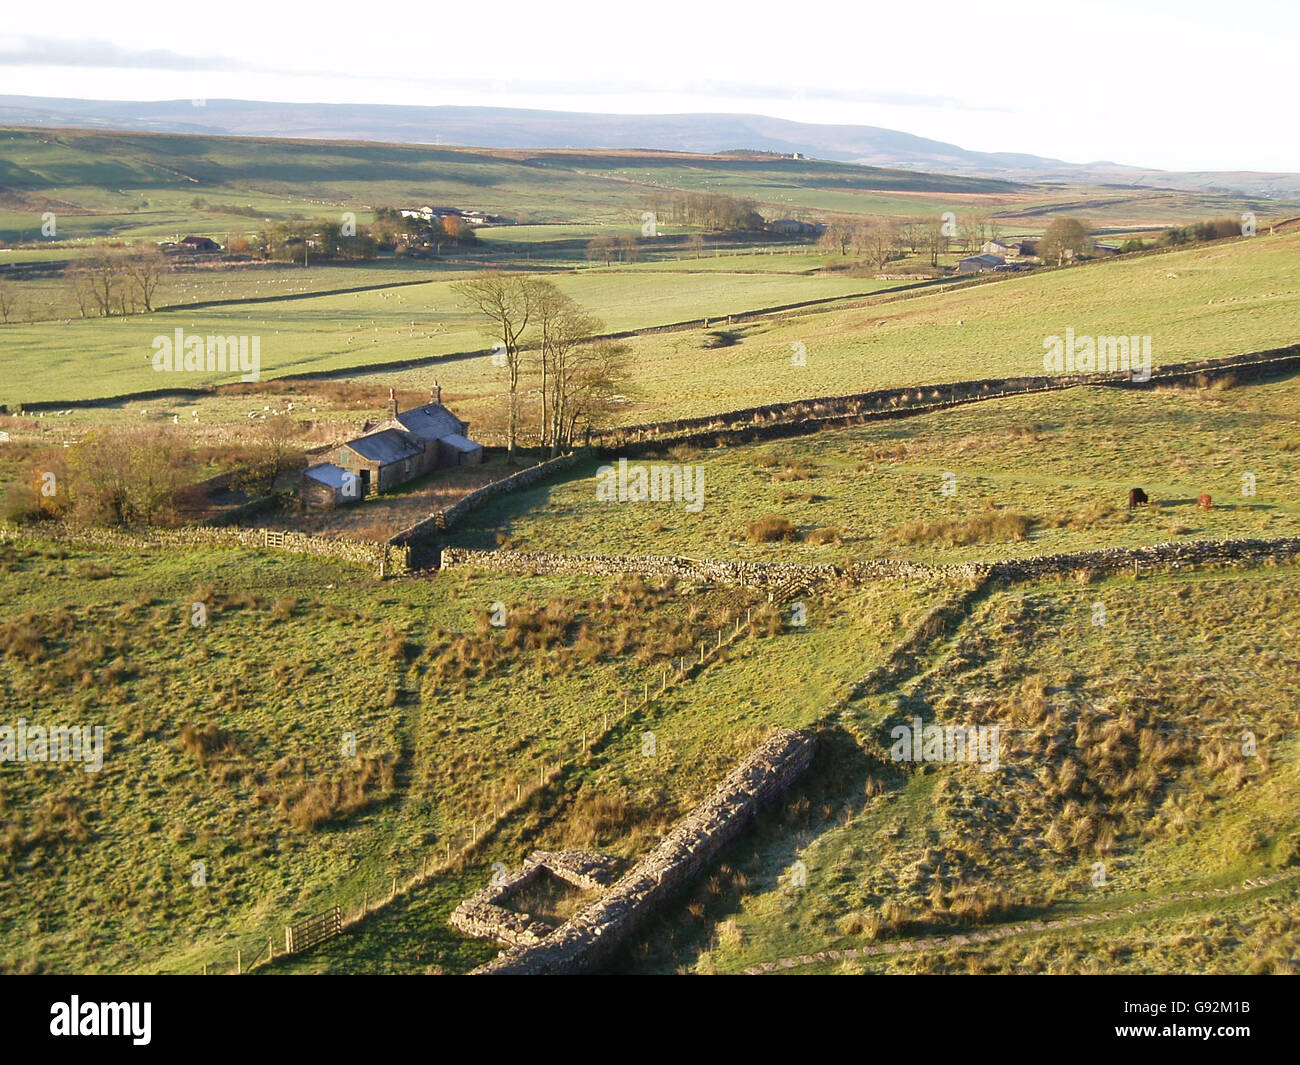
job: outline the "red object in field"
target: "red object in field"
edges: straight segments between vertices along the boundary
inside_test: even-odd
[[[1210,510],[1212,507],[1212,502],[1210,494],[1201,494],[1198,498],[1197,503],[1198,507],[1203,510]]]

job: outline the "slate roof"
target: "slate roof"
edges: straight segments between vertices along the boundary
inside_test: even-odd
[[[347,445],[366,458],[384,465],[421,455],[425,450],[424,446],[406,434],[394,429],[387,429],[353,439]]]
[[[482,450],[482,445],[472,441],[459,434],[450,434],[442,438],[440,442],[462,453],[471,454]]]
[[[304,475],[336,489],[342,489],[345,478],[352,476],[346,470],[332,463],[323,463],[308,468]]]
[[[398,414],[396,420],[408,432],[424,441],[429,442],[463,432],[467,425],[440,403],[431,403]]]

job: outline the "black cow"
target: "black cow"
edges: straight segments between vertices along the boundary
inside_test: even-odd
[[[1134,488],[1130,490],[1128,504],[1129,510],[1137,506],[1149,503],[1149,500],[1145,492],[1140,488]]]

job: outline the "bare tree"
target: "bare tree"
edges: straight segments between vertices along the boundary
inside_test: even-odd
[[[593,238],[587,245],[587,255],[590,261],[599,261],[608,266],[613,260],[616,250],[616,242],[613,236],[604,235]]]
[[[522,365],[521,340],[534,318],[542,291],[539,280],[527,275],[490,271],[451,286],[468,309],[485,317],[484,334],[494,341],[493,359],[501,359],[506,372],[508,389],[508,449],[510,462],[516,458],[518,427],[518,386]]]
[[[957,234],[961,250],[968,253],[983,243],[981,238],[982,230],[975,216],[970,214],[965,214]]]
[[[176,458],[179,452],[174,434],[160,427],[133,430],[128,436],[129,472],[127,484],[128,520],[132,522],[151,523],[173,504],[180,480]]]
[[[842,256],[847,255],[848,251],[854,240],[854,227],[843,221],[834,221],[828,224],[819,241],[819,246],[825,251],[837,251]]]
[[[2,282],[0,282],[0,320],[5,324],[9,324],[11,315],[16,312],[16,304],[7,286]]]
[[[169,264],[160,251],[155,248],[142,248],[122,258],[122,268],[127,280],[132,287],[134,294],[138,295],[146,313],[154,311],[153,299],[162,277],[169,268]]]
[[[276,481],[282,473],[296,465],[301,453],[294,445],[299,431],[299,425],[291,416],[281,413],[267,418],[260,423],[261,430],[251,461],[235,479],[235,487],[261,494],[272,491]]]
[[[904,219],[901,225],[901,239],[909,255],[915,255],[923,240],[924,234],[924,225],[923,221],[913,218]]]
[[[567,380],[567,395],[564,405],[563,422],[558,426],[564,442],[569,445],[576,439],[579,428],[589,430],[609,411],[615,408],[619,396],[629,391],[631,378],[630,361],[631,349],[624,343],[602,340],[576,346],[573,351],[573,362]]]
[[[624,235],[616,238],[616,242],[619,252],[620,260],[626,262],[634,262],[638,260],[640,255],[640,246],[636,238],[630,235]]]
[[[878,269],[882,269],[894,255],[900,241],[899,234],[895,224],[888,221],[882,220],[873,223],[863,229],[862,246],[870,263]]]
[[[931,267],[937,267],[940,255],[948,253],[949,238],[944,231],[944,225],[940,222],[936,221],[927,224],[924,235],[923,248],[930,254]]]
[[[541,293],[537,306],[536,319],[540,337],[543,408],[542,439],[553,457],[572,444],[572,409],[584,371],[584,357],[590,354],[589,340],[604,327],[600,321],[548,282],[539,282]]]
[[[101,254],[87,259],[82,266],[81,273],[89,296],[101,316],[111,316],[116,308],[125,314],[125,302],[123,291],[126,286],[121,257],[113,254]]]

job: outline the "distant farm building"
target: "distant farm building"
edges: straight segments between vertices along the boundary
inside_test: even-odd
[[[469,423],[458,418],[440,403],[440,387],[434,386],[428,404],[401,413],[391,389],[386,419],[362,435],[339,445],[330,455],[331,461],[312,466],[304,475],[302,494],[305,501],[327,506],[390,490],[441,467],[476,464],[483,460],[483,446],[468,438]]]
[[[996,240],[988,240],[980,248],[980,254],[997,256],[1007,259],[1036,256],[1036,244],[1031,241],[1014,241],[1004,242]]]
[[[419,218],[425,221],[442,220],[449,218],[455,218],[469,225],[483,225],[497,220],[497,218],[479,209],[465,209],[443,206],[425,206],[417,208],[401,209],[400,213],[403,218]]]
[[[814,236],[820,233],[821,227],[815,224],[795,219],[777,219],[766,224],[768,231],[784,235],[807,236]]]
[[[981,253],[963,258],[958,260],[957,267],[959,274],[974,274],[993,270],[1005,264],[1005,260],[1001,256]]]
[[[198,236],[187,236],[179,242],[179,247],[190,251],[213,252],[222,250],[220,245],[210,238]]]

